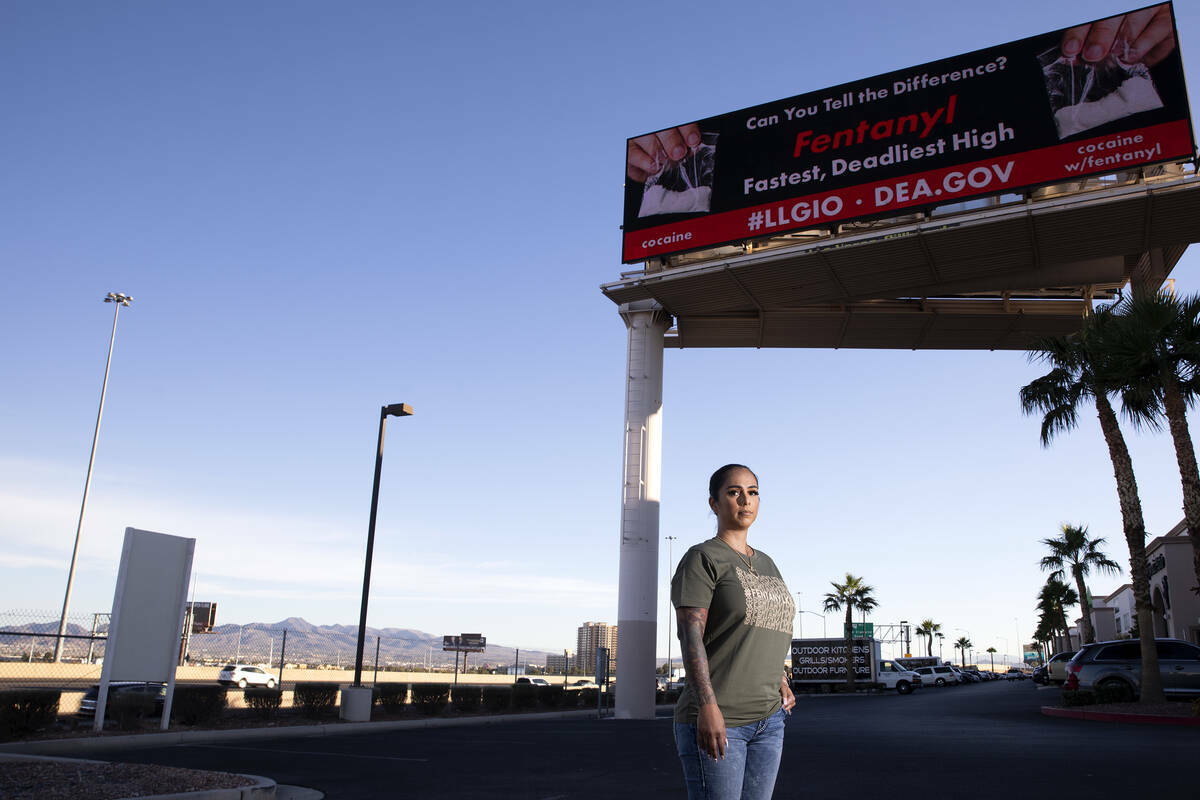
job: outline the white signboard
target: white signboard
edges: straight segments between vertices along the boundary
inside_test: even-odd
[[[109,683],[113,681],[147,681],[167,684],[161,723],[163,729],[167,729],[186,605],[186,595],[196,540],[126,527],[123,549],[118,573],[94,723],[94,730],[102,730]]]

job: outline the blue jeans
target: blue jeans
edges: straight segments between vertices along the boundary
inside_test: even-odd
[[[698,748],[696,724],[674,723],[677,750],[682,764],[689,800],[769,800],[772,795],[782,751],[786,713],[781,709],[763,720],[744,726],[727,728],[728,743],[723,760],[715,760]]]

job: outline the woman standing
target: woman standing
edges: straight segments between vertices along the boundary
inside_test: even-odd
[[[686,672],[686,685],[675,708],[675,736],[690,800],[766,800],[771,797],[781,756],[785,718],[795,703],[784,664],[790,647],[795,604],[772,559],[748,543],[748,532],[758,513],[759,493],[756,475],[744,465],[730,464],[719,468],[709,480],[709,504],[718,521],[716,537],[690,548],[681,560],[670,585]]]

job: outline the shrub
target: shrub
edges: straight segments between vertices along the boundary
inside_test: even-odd
[[[0,691],[0,739],[5,739],[28,735],[53,724],[58,714],[61,691],[56,689],[16,689]]]
[[[490,712],[497,713],[508,709],[512,703],[512,689],[507,686],[485,686],[482,691],[482,702],[485,709]]]
[[[258,717],[264,719],[273,718],[281,705],[282,699],[282,690],[273,688],[257,687],[244,689],[244,699],[247,707]]]
[[[432,716],[442,711],[449,699],[450,685],[443,683],[413,683],[412,688],[412,702],[414,706],[420,713]]]
[[[1133,700],[1133,692],[1125,685],[1114,685],[1108,685],[1098,686],[1095,692],[1095,702],[1101,704],[1126,702]]]
[[[564,703],[564,688],[560,685],[551,685],[547,686],[537,686],[536,691],[537,702],[540,707],[551,709],[560,708]]]
[[[227,706],[227,692],[225,686],[215,685],[177,685],[174,691],[171,716],[172,720],[187,725],[206,724],[219,718]]]
[[[594,687],[586,687],[578,691],[579,697],[579,705],[586,707],[592,708],[596,707],[599,693],[599,689]]]
[[[1074,707],[1092,705],[1096,703],[1096,696],[1094,692],[1086,690],[1064,690],[1062,693],[1063,707]]]
[[[534,708],[537,702],[537,687],[532,684],[514,684],[511,691],[512,703],[513,708],[519,710],[528,710]]]
[[[125,731],[136,730],[141,727],[142,720],[153,715],[155,711],[155,697],[141,692],[110,692],[107,702],[106,717],[115,720],[119,729]]]
[[[293,705],[300,708],[303,714],[310,717],[318,717],[332,714],[337,701],[338,688],[336,684],[320,682],[297,682],[294,688]]]
[[[478,710],[482,703],[482,688],[478,686],[455,686],[451,692],[453,705],[456,710],[462,712],[473,712]]]
[[[386,711],[393,713],[402,710],[406,703],[410,685],[406,683],[386,683],[376,687],[376,702]]]

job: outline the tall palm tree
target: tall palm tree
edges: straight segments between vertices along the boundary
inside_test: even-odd
[[[1054,634],[1059,632],[1063,635],[1054,642],[1055,651],[1073,650],[1069,630],[1069,623],[1065,609],[1079,603],[1077,591],[1057,578],[1051,577],[1039,591],[1037,607],[1042,614],[1054,639]]]
[[[994,667],[994,655],[997,651],[995,647],[989,647],[985,650],[989,655],[991,663],[991,670],[993,674],[995,672]]]
[[[932,647],[934,635],[940,631],[941,625],[935,622],[931,619],[924,620],[916,627],[915,632],[917,636],[926,638],[927,656],[932,657]]]
[[[938,639],[939,647],[939,659],[942,654],[942,645],[945,638],[945,634],[939,631],[934,634],[934,638]],[[931,651],[930,654],[931,657]]]
[[[853,660],[852,614],[854,610],[869,611],[876,607],[877,601],[871,596],[874,588],[868,585],[860,578],[846,572],[844,583],[830,582],[835,591],[824,594],[824,610],[828,612],[844,610],[845,614],[845,659],[848,691],[854,691],[855,675]]]
[[[1042,340],[1031,348],[1030,359],[1047,362],[1052,370],[1020,389],[1021,409],[1027,414],[1042,413],[1041,442],[1047,447],[1055,435],[1075,428],[1082,403],[1093,400],[1113,466],[1126,543],[1130,554],[1130,575],[1139,627],[1142,668],[1141,702],[1146,703],[1165,702],[1153,633],[1148,568],[1145,550],[1146,532],[1136,480],[1127,446],[1109,397],[1117,388],[1110,377],[1112,371],[1105,363],[1106,336],[1113,320],[1110,306],[1087,315],[1079,334]]]
[[[972,646],[970,640],[965,636],[960,638],[954,643],[954,647],[960,651],[960,666],[965,668],[965,654],[967,649]]]
[[[1181,480],[1184,517],[1193,546],[1193,566],[1197,584],[1192,590],[1200,594],[1200,473],[1186,416],[1200,392],[1200,294],[1178,299],[1163,292],[1149,296],[1131,298],[1118,305],[1117,320],[1111,339],[1109,367],[1114,371],[1113,378],[1121,384],[1122,411],[1136,424],[1159,430],[1161,418],[1165,417],[1175,450]]]
[[[1068,570],[1074,578],[1081,608],[1081,644],[1095,642],[1095,633],[1091,618],[1091,605],[1084,578],[1093,568],[1111,574],[1120,574],[1121,567],[1105,555],[1099,548],[1105,541],[1103,537],[1088,539],[1087,528],[1063,524],[1061,528],[1062,536],[1055,539],[1044,539],[1040,542],[1050,550],[1050,554],[1041,559],[1040,566],[1043,571],[1051,570],[1050,577],[1063,580]]]

